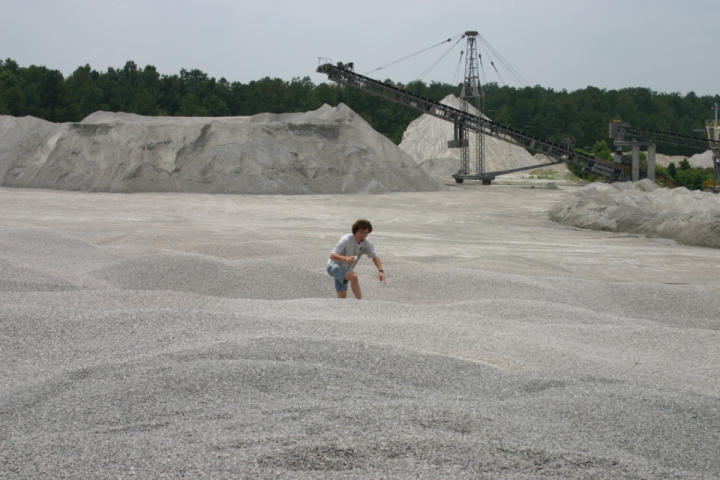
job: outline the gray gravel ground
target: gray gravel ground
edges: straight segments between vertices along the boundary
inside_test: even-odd
[[[547,220],[547,210],[575,190],[466,185],[441,192],[379,195],[249,196],[182,194],[97,194],[0,188],[0,478],[285,478],[714,479],[720,474],[720,250],[677,245],[673,241],[563,227]],[[388,285],[378,285],[367,259],[358,268],[366,299],[337,301],[323,264],[331,247],[357,217],[368,216],[377,228],[372,235],[388,274]]]

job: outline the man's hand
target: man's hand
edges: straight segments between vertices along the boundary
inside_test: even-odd
[[[386,279],[385,274],[383,271],[379,271],[379,282],[383,284],[386,284]]]
[[[351,264],[356,262],[356,257],[354,256],[349,256],[347,257],[346,258],[346,262]]]

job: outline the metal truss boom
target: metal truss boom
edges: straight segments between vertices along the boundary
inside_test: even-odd
[[[317,67],[317,72],[326,74],[330,80],[340,84],[361,90],[447,121],[463,127],[467,130],[490,136],[522,147],[532,152],[542,153],[554,160],[548,164],[564,162],[573,164],[588,172],[600,175],[611,181],[623,180],[627,178],[624,169],[612,163],[602,161],[574,150],[571,145],[561,145],[534,137],[525,133],[478,116],[411,93],[407,91],[356,73],[352,69],[352,64],[334,64],[326,63]],[[488,184],[500,172],[485,172],[476,176]]]
[[[713,153],[713,187],[714,191],[718,192],[720,183],[720,144],[715,133],[714,138],[709,138],[705,139],[697,137],[668,132],[638,128],[622,122],[612,122],[609,126],[609,135],[616,145],[626,145],[636,141],[649,144],[659,143],[703,149],[710,149]],[[715,122],[710,124],[717,128],[718,123],[716,118]],[[711,132],[708,132],[708,136],[711,136]]]
[[[626,123],[618,122],[612,122],[610,125],[610,138],[618,142],[630,141],[634,138],[638,140],[646,141],[690,147],[710,149],[714,151],[720,151],[720,141],[706,139],[669,132],[645,129],[634,127]]]

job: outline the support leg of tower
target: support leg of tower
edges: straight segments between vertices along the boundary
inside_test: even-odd
[[[655,181],[656,173],[656,144],[652,143],[648,145],[647,166],[647,178],[650,180]]]
[[[632,146],[632,173],[631,179],[634,183],[639,180],[640,165],[639,154],[639,143],[634,140]]]

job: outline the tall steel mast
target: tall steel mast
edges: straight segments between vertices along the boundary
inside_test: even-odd
[[[477,31],[466,31],[464,35],[467,39],[467,43],[465,63],[465,74],[462,89],[460,94],[461,106],[461,110],[465,113],[472,113],[470,108],[471,104],[477,111],[475,115],[483,117],[484,103],[483,93],[479,73],[479,58],[477,52],[476,43]],[[474,130],[475,144],[476,174],[481,175],[485,173],[485,154],[484,135],[477,130]],[[470,146],[464,142],[461,145],[462,150],[461,157],[461,165],[459,173],[466,175],[469,174],[470,154]],[[461,136],[467,138],[466,134]]]

